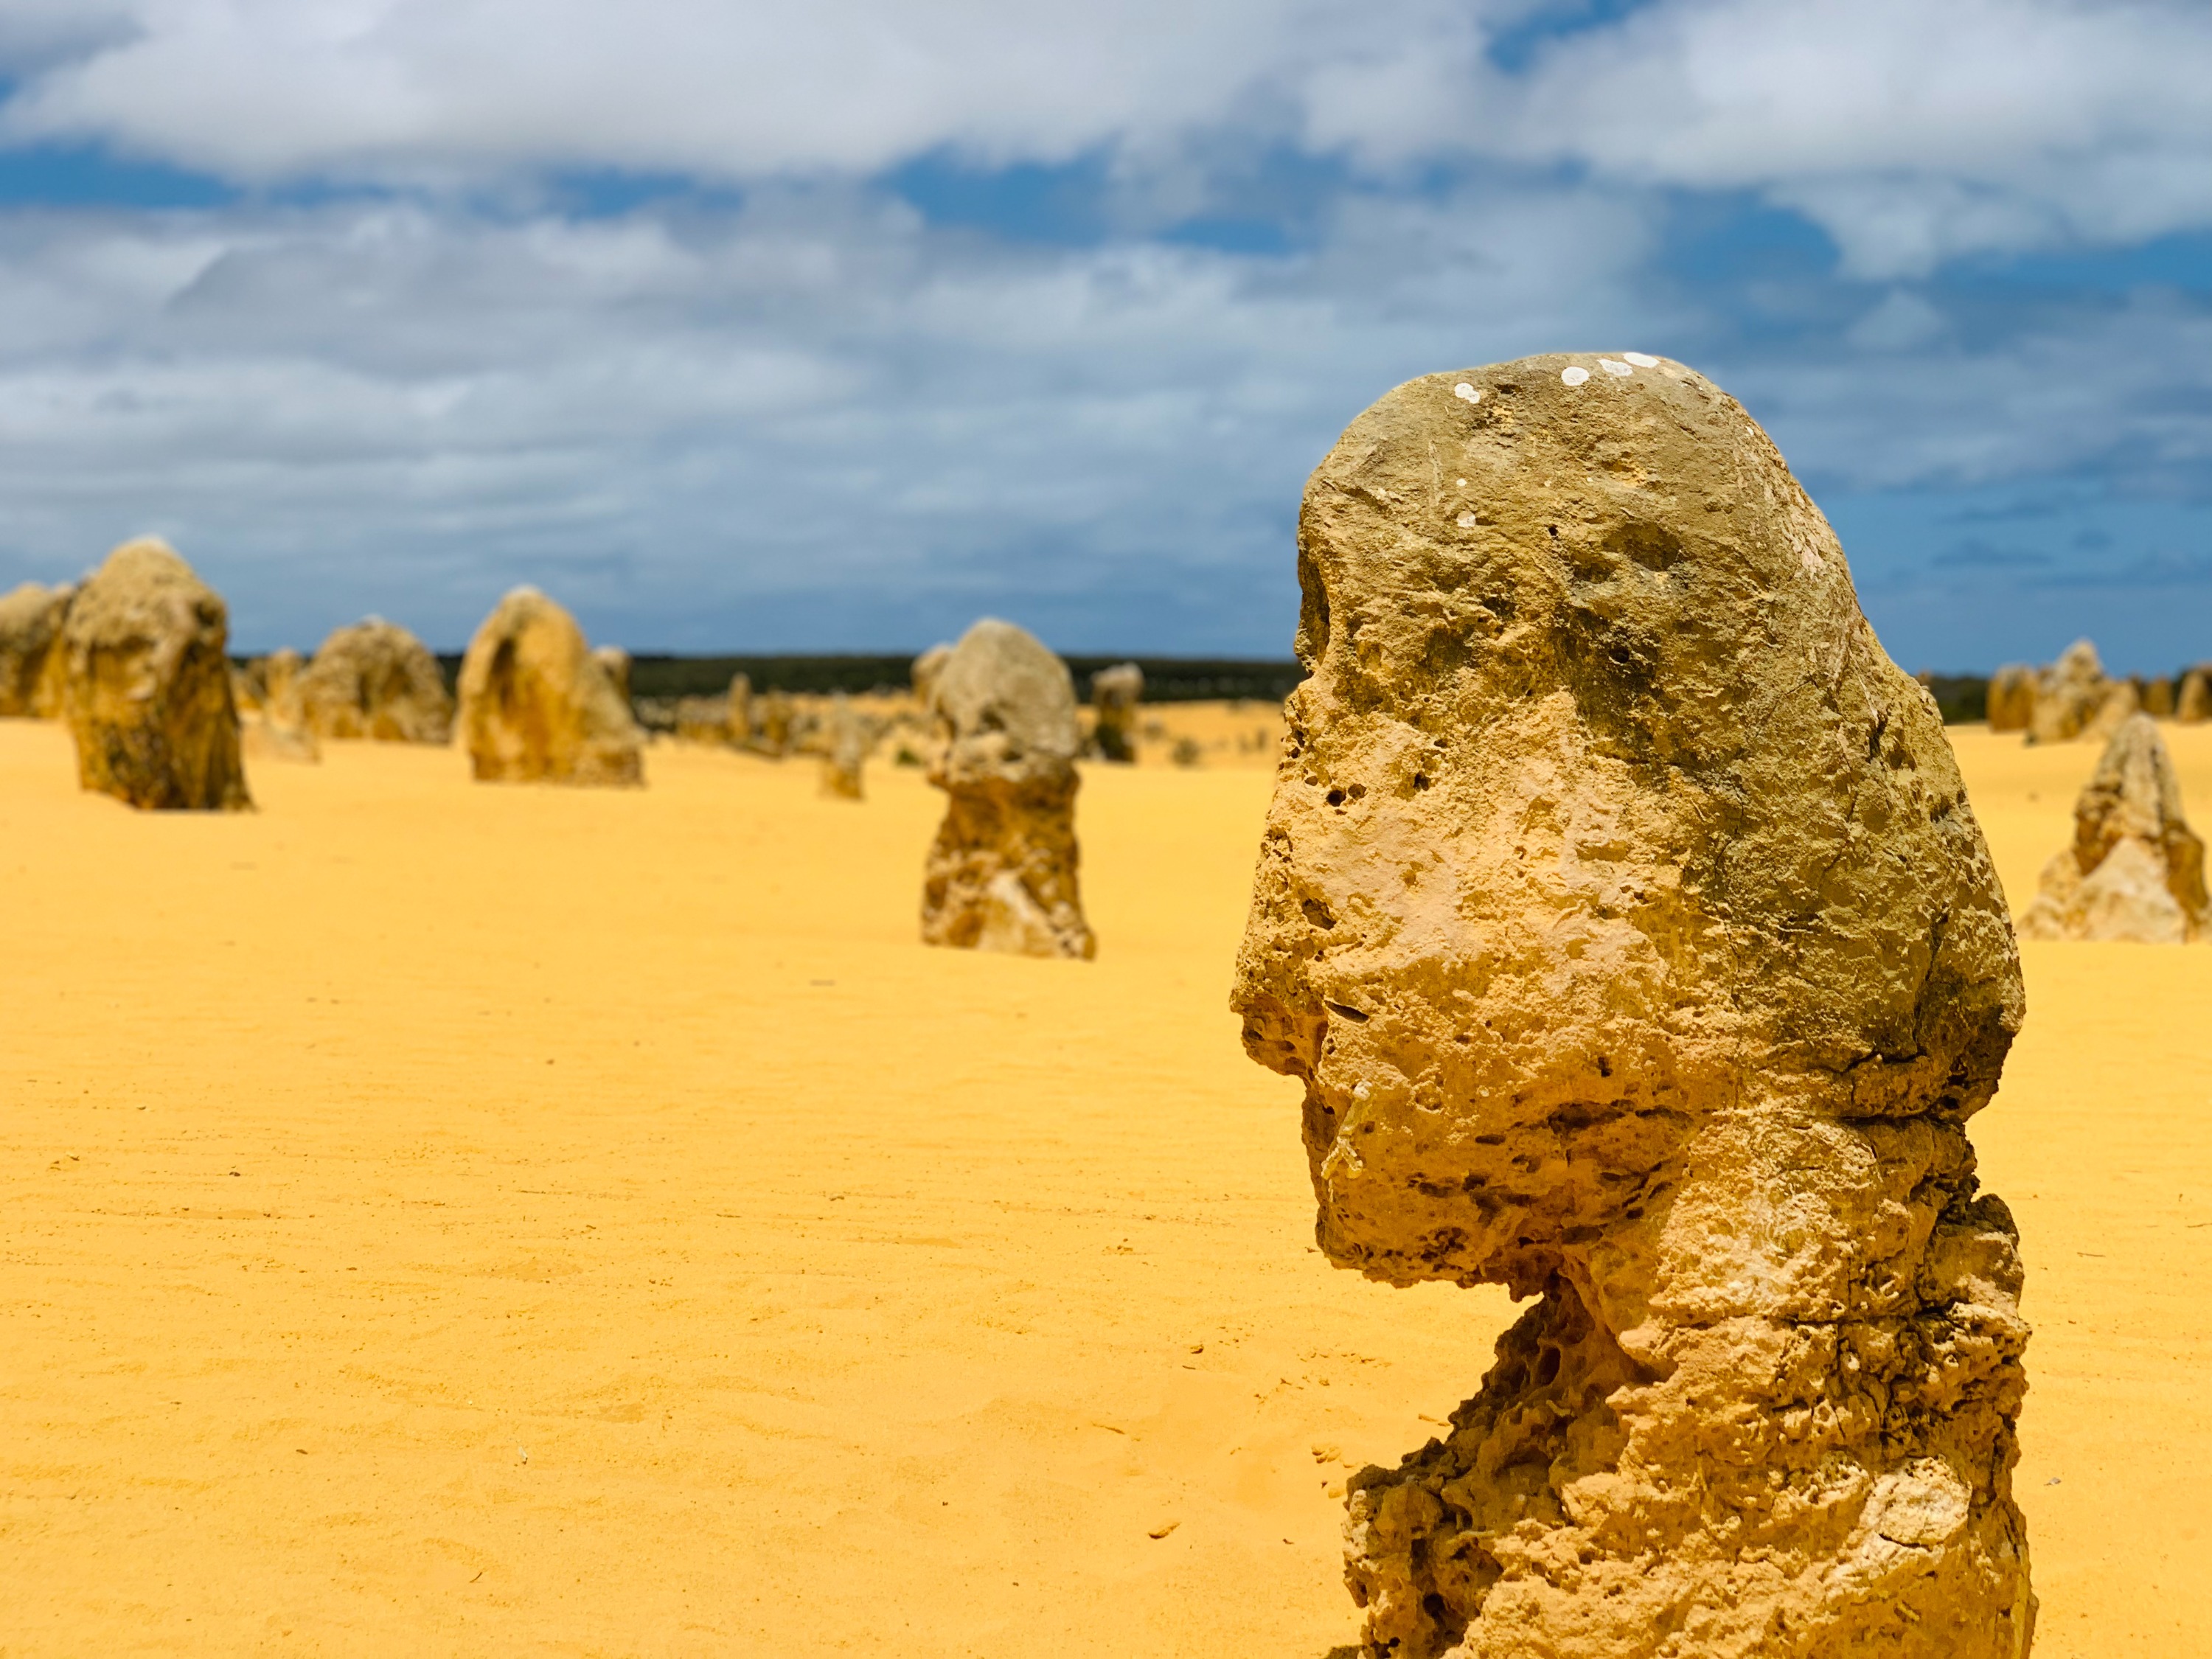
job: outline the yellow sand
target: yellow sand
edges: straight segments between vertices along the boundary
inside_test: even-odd
[[[913,771],[875,767],[864,805],[818,799],[811,766],[658,745],[641,793],[471,785],[454,753],[331,743],[321,767],[260,766],[252,817],[144,816],[78,792],[59,729],[0,721],[0,1653],[1318,1656],[1355,1628],[1336,1565],[1345,1470],[1411,1448],[1476,1383],[1510,1304],[1495,1291],[1389,1291],[1328,1268],[1315,1252],[1291,1085],[1244,1060],[1224,1001],[1268,775],[1222,750],[1202,768],[1093,769],[1079,804],[1097,962],[1063,964],[925,950],[915,942],[918,873],[938,802]],[[2045,1656],[2212,1653],[2212,1583],[2200,1569],[2212,1480],[2212,949],[2043,945],[2028,951],[2031,1017],[1996,1106],[1976,1122],[1987,1179],[2021,1218],[2037,1329],[2020,1488],[2032,1525]],[[1968,730],[1958,743],[2015,907],[2063,836],[2091,746],[2039,750]],[[2192,801],[2212,820],[2212,729],[2170,732]],[[1270,709],[1186,714],[1224,738]]]

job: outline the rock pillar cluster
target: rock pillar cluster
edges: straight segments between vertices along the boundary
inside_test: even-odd
[[[1080,906],[1073,809],[1080,779],[1074,764],[1081,742],[1072,678],[1061,660],[1023,629],[989,617],[975,623],[929,679],[929,705],[939,744],[927,775],[949,796],[947,811],[927,858],[921,935],[928,944],[1081,958],[1095,956],[1096,943]]]
[[[1099,671],[1092,677],[1091,693],[1095,718],[1091,750],[1099,759],[1127,764],[1135,760],[1136,720],[1145,686],[1142,669],[1133,662],[1120,664]]]
[[[240,759],[240,729],[228,661],[228,607],[173,550],[160,541],[144,538],[117,548],[70,603],[63,630],[63,712],[75,739],[82,787],[112,794],[136,807],[167,810],[241,810],[252,806]]]
[[[2166,746],[2151,716],[2138,714],[2124,722],[2108,744],[2092,778],[2077,799],[2074,841],[2045,866],[2036,898],[2022,919],[2021,932],[2028,938],[2191,943],[2212,934],[2212,902],[2206,891],[2203,844],[2185,822],[2179,781]]]
[[[592,655],[570,613],[535,588],[524,586],[508,592],[480,627],[466,650],[459,677],[460,730],[478,781],[546,781],[582,785],[639,785],[642,780],[642,733],[604,666]]]
[[[299,695],[307,729],[319,738],[444,744],[450,741],[454,708],[435,657],[418,638],[402,627],[374,617],[330,634],[299,679]]]
[[[49,587],[27,581],[0,598],[0,717],[57,718],[60,714],[66,657],[63,646],[63,626],[76,589],[70,586]]]
[[[1350,1484],[1346,1569],[1370,1654],[1403,1659],[1766,1659],[1879,1652],[1902,1659],[2022,1659],[2034,1621],[2023,1523],[2010,1492],[2026,1340],[2014,1225],[2002,1202],[1978,1190],[1966,1120],[1990,1102],[2023,1010],[2016,952],[2000,888],[1930,696],[1888,660],[1862,616],[1837,538],[1743,407],[1686,368],[1641,356],[1547,356],[1408,382],[1361,415],[1311,477],[1298,526],[1302,661],[1233,994],[1252,1057],[1304,1084],[1304,1132],[1327,1257],[1386,1283],[1499,1283],[1534,1303],[1498,1341],[1495,1365],[1440,1435],[1394,1468],[1368,1468]]]

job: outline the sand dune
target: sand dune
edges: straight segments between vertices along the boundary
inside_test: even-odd
[[[1510,1306],[1496,1291],[1388,1291],[1328,1268],[1316,1252],[1291,1085],[1248,1064],[1224,1003],[1268,778],[1227,739],[1273,720],[1251,706],[1214,718],[1224,743],[1203,769],[1089,768],[1079,810],[1095,963],[926,951],[915,941],[920,867],[939,801],[911,769],[873,767],[866,805],[818,799],[813,766],[659,745],[642,793],[474,786],[456,751],[333,742],[320,768],[259,768],[251,817],[142,815],[78,791],[62,731],[0,721],[0,1654],[185,1652],[1319,1656],[1356,1626],[1336,1573],[1344,1474],[1412,1448],[1475,1384]],[[2197,1566],[2212,1498],[2212,949],[2031,945],[2030,1018],[1996,1105],[1975,1123],[1986,1179],[2021,1218],[2036,1334],[2021,1471],[2048,1656],[2212,1652],[2212,1591]],[[2025,905],[2096,750],[1954,734],[2013,903]],[[2212,821],[2212,728],[2166,729],[2201,830]]]

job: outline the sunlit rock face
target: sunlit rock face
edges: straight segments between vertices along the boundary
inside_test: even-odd
[[[1310,481],[1299,526],[1302,661],[1233,995],[1252,1056],[1304,1084],[1304,1127],[1325,1254],[1384,1283],[1498,1283],[1534,1301],[1444,1437],[1351,1483],[1346,1570],[1371,1654],[1564,1659],[1886,1653],[1948,1659],[2025,1653],[2033,1620],[2023,1525],[2009,1492],[2026,1340],[2012,1218],[1978,1188],[1965,1121],[1990,1101],[2023,1008],[2015,947],[1998,884],[1930,697],[1887,659],[1861,614],[1836,537],[1742,406],[1692,370],[1653,358],[1557,356],[1424,378],[1395,388],[1354,422]]]
[[[173,550],[150,538],[117,547],[70,601],[63,628],[62,712],[73,734],[83,788],[106,793],[142,809],[226,811],[250,808],[228,660],[227,605]]]
[[[459,730],[477,780],[490,781],[544,781],[581,785],[627,786],[642,783],[642,733],[605,667],[592,656],[572,615],[544,594],[526,586],[509,592],[477,629],[465,654],[459,678]]]
[[[1073,806],[1081,780],[1074,763],[1082,744],[1072,678],[1063,661],[1034,637],[1013,624],[985,617],[926,674],[917,666],[939,741],[927,775],[948,797],[946,811],[927,855],[921,927],[925,943],[1047,957],[1091,957],[1097,947],[1080,902]]]
[[[2043,870],[2037,897],[2022,919],[2021,932],[2027,937],[2186,944],[2212,936],[2212,902],[2206,891],[2203,843],[2186,823],[2178,775],[2155,723],[2148,714],[2130,716],[2113,736],[2075,804],[2074,839]]]

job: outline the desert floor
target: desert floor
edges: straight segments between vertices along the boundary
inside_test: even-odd
[[[1477,1382],[1510,1305],[1496,1291],[1389,1291],[1329,1268],[1314,1249],[1292,1085],[1245,1061],[1224,1000],[1269,775],[1234,738],[1270,710],[1212,714],[1207,764],[1091,770],[1079,806],[1097,963],[1057,963],[926,950],[915,941],[919,868],[938,802],[914,771],[874,767],[865,805],[817,799],[811,767],[661,745],[641,793],[474,786],[453,752],[331,743],[320,767],[260,765],[252,816],[141,815],[76,790],[66,736],[49,725],[0,726],[0,1653],[1319,1656],[1356,1629],[1337,1565],[1346,1470],[1413,1449]],[[1986,1179],[2021,1218],[2035,1335],[2018,1488],[2031,1525],[2045,1658],[2212,1654],[2212,948],[2028,945],[2030,1016],[1996,1104],[1974,1124]],[[2015,908],[2061,843],[2093,746],[2034,750],[1969,728],[1954,734]],[[2169,729],[2192,804],[2212,823],[2212,728]]]

